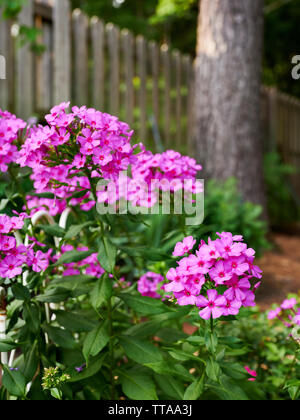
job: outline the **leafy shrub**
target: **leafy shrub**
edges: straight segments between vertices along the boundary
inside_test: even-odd
[[[257,387],[262,390],[266,399],[299,399],[300,395],[300,340],[299,316],[295,315],[299,309],[300,300],[294,295],[290,295],[288,300],[283,301],[282,307],[274,306],[272,310],[262,312],[257,308],[248,309],[244,316],[240,317],[238,322],[223,324],[223,335],[232,335],[245,344],[244,352],[239,352],[239,358],[242,363],[246,365],[250,365],[257,373]],[[291,305],[286,305],[286,302],[291,303]],[[283,309],[285,307],[290,309]]]
[[[271,226],[274,228],[280,228],[285,227],[299,219],[299,201],[297,202],[295,191],[293,191],[291,183],[288,179],[289,176],[296,173],[297,169],[291,165],[285,164],[283,163],[279,154],[275,152],[273,153],[269,153],[265,155],[264,164],[264,169],[267,192],[268,213],[269,215]]]

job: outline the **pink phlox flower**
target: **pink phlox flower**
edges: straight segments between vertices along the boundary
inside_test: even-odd
[[[161,275],[157,273],[152,272],[148,272],[142,276],[138,281],[138,290],[141,294],[143,296],[154,298],[159,298],[162,296],[157,293],[159,288],[159,286],[163,281],[164,283],[164,277]]]
[[[231,292],[230,294],[228,290],[226,290],[223,296],[225,297],[226,301],[226,303],[223,308],[223,315],[226,316],[232,315],[234,316],[238,314],[240,309],[242,305],[242,303],[241,301],[236,299],[232,300],[231,299]]]
[[[197,297],[196,301],[196,305],[200,308],[205,308],[198,313],[202,319],[209,320],[211,317],[215,319],[219,318],[223,315],[224,307],[227,302],[225,297],[217,294],[219,293],[215,290],[207,290],[207,298],[201,296]]]
[[[10,236],[6,236],[0,235],[0,251],[6,252],[11,250],[12,249],[16,247],[16,242],[15,238]]]
[[[228,298],[232,300],[238,299],[237,300],[243,301],[246,297],[247,292],[251,289],[251,285],[248,279],[246,278],[239,279],[239,278],[235,276],[227,285],[229,287],[228,292]]]
[[[245,257],[243,256],[239,256],[241,257],[231,257],[225,262],[225,266],[228,271],[230,271],[238,276],[242,276],[248,269],[249,271],[249,265],[246,261]]]
[[[292,299],[288,299],[284,300],[282,304],[281,303],[281,307],[284,311],[285,310],[293,309],[297,304],[297,300],[294,298],[290,298]]]
[[[254,307],[256,306],[255,299],[255,294],[250,290],[249,290],[244,293],[245,296],[242,300],[242,305],[245,307]]]
[[[231,280],[232,276],[232,275],[231,271],[228,271],[223,261],[218,261],[215,265],[209,272],[210,277],[211,277],[216,284],[217,285],[221,285],[230,280]]]
[[[22,273],[22,261],[20,262],[13,256],[9,256],[8,254],[8,256],[4,258],[1,262],[0,267],[0,276],[3,278],[10,278],[8,279],[14,278],[18,276]]]
[[[248,366],[245,366],[244,368],[251,377],[252,375],[252,378],[249,378],[248,381],[256,381],[257,376],[257,372],[255,370],[251,370]]]
[[[180,306],[196,305],[196,298],[195,294],[197,293],[197,289],[194,288],[194,286],[188,285],[187,284],[183,291],[179,292],[174,292],[174,295],[177,300],[177,304]]]
[[[49,259],[47,254],[45,254],[41,251],[37,251],[35,255],[32,260],[32,267],[33,271],[38,272],[44,271],[48,268],[49,264]]]
[[[212,265],[212,263],[204,258],[198,250],[196,253],[197,256],[193,255],[189,255],[189,260],[191,265],[191,269],[188,271],[192,274],[196,274],[195,275],[199,274],[203,274],[204,275],[208,273]]]

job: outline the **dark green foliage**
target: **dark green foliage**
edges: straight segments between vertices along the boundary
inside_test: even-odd
[[[285,164],[282,161],[278,153],[274,152],[266,155],[264,161],[264,169],[267,193],[268,212],[271,226],[276,229],[282,229],[287,227],[299,219],[300,203],[296,193],[294,190],[289,176],[297,173],[297,169],[291,165]]]

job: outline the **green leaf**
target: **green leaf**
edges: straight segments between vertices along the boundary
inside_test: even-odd
[[[13,340],[7,339],[4,339],[0,340],[0,352],[8,352],[19,347],[20,345],[19,343],[15,343]]]
[[[183,399],[186,400],[198,400],[202,394],[204,390],[204,376],[203,376],[199,379],[198,379],[194,382],[186,389]]]
[[[171,327],[165,327],[167,328],[160,329],[156,335],[160,338],[162,339],[162,341],[169,343],[175,343],[178,341],[184,340],[188,337],[187,334],[186,334],[181,331],[177,329],[169,328]]]
[[[143,338],[146,337],[150,336],[154,336],[156,333],[161,327],[160,323],[155,322],[151,321],[145,321],[147,322],[142,322],[131,327],[127,330],[126,330],[124,334],[126,335]]]
[[[29,382],[33,379],[33,378],[37,370],[39,362],[38,353],[38,343],[36,340],[33,344],[25,354],[24,365],[24,370],[23,368],[24,375],[28,383]]]
[[[67,240],[70,239],[74,238],[82,232],[84,228],[88,227],[94,224],[94,223],[90,221],[79,225],[72,225],[67,232],[64,238]],[[86,190],[85,193],[86,195]]]
[[[213,354],[216,352],[218,344],[218,338],[215,332],[213,333],[209,332],[211,331],[206,331],[205,334],[205,341],[206,347],[209,352]]]
[[[237,363],[227,362],[222,362],[221,367],[223,368],[222,369],[227,376],[237,380],[245,380],[247,376],[246,370],[241,366]]]
[[[69,381],[70,382],[78,382],[89,378],[97,374],[101,368],[103,364],[104,360],[107,355],[106,353],[95,359],[91,359],[88,366],[81,372],[72,377]]]
[[[163,392],[170,397],[175,399],[178,400],[183,400],[184,398],[184,388],[182,383],[176,379],[169,375],[164,376],[160,375],[156,375],[155,377],[156,381]]]
[[[299,397],[300,393],[300,387],[298,386],[291,386],[287,388],[289,389],[288,390],[291,400],[295,401]]]
[[[62,391],[56,388],[52,388],[50,392],[52,397],[59,400],[62,400]]]
[[[139,296],[135,296],[121,293],[119,297],[131,308],[136,312],[143,315],[161,314],[168,311],[168,307],[158,300],[148,297]]]
[[[229,378],[223,375],[222,375],[220,379],[220,388],[221,388],[218,394],[220,396],[222,396],[222,390],[223,392],[223,399],[226,400],[233,400],[240,401],[238,400],[244,401],[249,399],[243,390],[243,389],[239,387],[236,383],[236,381],[233,381]]]
[[[17,397],[23,398],[25,397],[26,389],[26,381],[24,376],[19,370],[17,371],[11,371],[8,366],[4,365],[3,367],[4,373],[2,379],[2,384],[7,390],[10,394]]]
[[[109,273],[113,272],[115,267],[117,254],[117,249],[115,245],[110,242],[107,238],[103,237],[100,241],[98,252],[98,260],[100,263],[103,269]]]
[[[163,360],[162,356],[158,348],[151,343],[147,342],[148,341],[143,341],[134,337],[126,336],[121,336],[119,341],[125,352],[127,356],[136,362],[142,364],[159,362]]]
[[[131,247],[121,247],[121,250],[131,257],[142,257],[149,260],[153,262],[164,261],[172,260],[172,259],[169,254],[166,253],[155,248],[143,247],[136,247],[138,246],[130,248]]]
[[[55,311],[56,319],[59,324],[68,330],[72,332],[89,332],[93,330],[96,326],[97,325],[96,321],[93,321],[83,316],[79,313],[64,311]]]
[[[56,224],[52,225],[37,225],[36,227],[42,230],[47,234],[58,238],[63,238],[65,234],[65,230]]]
[[[83,348],[83,354],[87,363],[88,363],[90,357],[93,356],[97,356],[103,349],[107,344],[109,341],[109,337],[107,329],[107,322],[104,322],[101,324],[95,329],[89,333],[87,335],[84,341]]]
[[[40,328],[40,322],[41,318],[40,311],[36,304],[33,302],[29,302],[31,303],[25,303],[23,311],[23,318],[31,332],[35,333],[39,332]]]
[[[94,253],[94,250],[85,251],[81,251],[74,250],[70,251],[69,251],[63,254],[60,258],[54,265],[54,267],[57,266],[72,263],[81,261],[85,259]]]
[[[49,326],[44,324],[43,329],[47,334],[48,334],[50,339],[58,346],[68,349],[73,349],[76,347],[76,343],[72,335],[69,331],[56,327]]]
[[[12,292],[15,298],[22,301],[29,301],[31,297],[30,292],[27,287],[24,286],[18,283],[12,286]]]
[[[168,375],[176,377],[188,382],[192,382],[195,378],[181,365],[174,365],[170,366],[166,361],[158,361],[160,362],[148,363],[144,363],[144,367],[145,366],[152,370],[156,373],[162,375]]]
[[[42,295],[38,295],[36,298],[37,301],[44,303],[58,303],[66,301],[70,296],[70,291],[67,290],[63,288],[55,288],[53,289],[49,289]]]
[[[91,301],[92,305],[95,309],[96,310],[102,306],[103,304],[107,303],[110,298],[111,298],[113,290],[112,284],[112,280],[107,276],[109,275],[104,275],[97,281],[91,293]]]
[[[126,396],[132,400],[158,400],[155,389],[155,385],[152,379],[148,376],[144,374],[133,371],[128,371],[126,372],[121,372],[120,377],[123,391]]]
[[[218,383],[221,372],[219,364],[211,358],[210,357],[207,361],[206,370],[207,377],[214,381]]]
[[[55,285],[59,286],[59,287],[68,289],[73,291],[80,287],[85,285],[93,281],[94,281],[95,277],[90,276],[86,275],[76,275],[72,276],[67,276],[57,277],[52,280],[51,279],[51,283],[49,287],[53,287]]]
[[[193,360],[199,363],[206,364],[206,362],[202,359],[199,357],[195,356],[192,354],[185,352],[181,350],[175,349],[173,349],[169,351],[170,356],[179,361],[180,361],[184,362],[189,360]]]

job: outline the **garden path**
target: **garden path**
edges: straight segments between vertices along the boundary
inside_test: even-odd
[[[270,251],[266,252],[262,258],[257,262],[263,271],[263,279],[261,287],[257,294],[257,304],[263,309],[268,309],[272,303],[280,304],[288,293],[300,293],[300,235],[289,236],[285,234],[273,234],[271,238],[274,244],[274,248]]]

